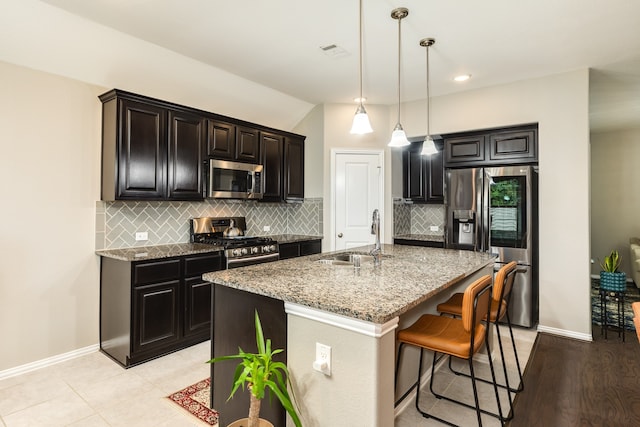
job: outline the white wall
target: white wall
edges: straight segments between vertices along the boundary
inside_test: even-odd
[[[591,134],[591,155],[591,255],[595,262],[592,266],[591,273],[598,274],[600,270],[599,262],[614,249],[618,250],[622,256],[622,264],[621,269],[627,273],[627,277],[630,278],[629,252],[628,243],[630,237],[640,237],[640,129],[628,129],[613,132],[595,133]]]
[[[100,150],[101,108],[97,98],[104,88],[0,62],[0,147],[0,180],[3,184],[0,229],[0,346],[0,371],[97,344],[98,340],[99,282],[99,259],[94,253],[95,219],[95,202],[100,196]]]

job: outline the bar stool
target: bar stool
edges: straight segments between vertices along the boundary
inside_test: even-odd
[[[517,263],[512,261],[501,268],[496,275],[493,288],[490,314],[489,321],[495,326],[503,367],[506,385],[498,384],[498,386],[507,389],[510,406],[510,415],[505,419],[509,419],[513,418],[511,393],[516,393],[522,391],[524,387],[521,369],[508,311],[508,304],[510,300],[514,281],[517,270]],[[520,382],[517,388],[510,388],[500,331],[499,322],[506,317],[509,330],[519,376]],[[438,305],[437,310],[442,314],[448,314],[458,318],[461,314],[463,294],[457,293],[450,297],[447,301]],[[469,376],[470,375],[454,370],[449,363],[449,369],[457,375]],[[476,378],[480,381],[490,383],[490,381],[482,378]]]
[[[448,421],[421,410],[419,406],[420,384],[422,373],[423,354],[425,349],[433,351],[433,357],[430,384],[430,391],[435,397],[457,403],[475,410],[477,415],[478,425],[482,427],[481,412],[497,417],[504,423],[490,352],[487,336],[488,328],[483,325],[481,320],[489,314],[491,295],[491,276],[487,275],[475,281],[467,287],[463,295],[461,319],[427,314],[423,315],[412,325],[398,332],[397,339],[400,343],[396,365],[396,378],[404,344],[412,345],[420,348],[420,358],[418,372],[416,400],[416,409],[426,418],[432,418],[448,425],[455,425]],[[433,389],[433,379],[435,375],[436,357],[438,353],[459,358],[468,361],[471,374],[475,406],[435,393]],[[492,375],[494,379],[494,388],[499,414],[489,412],[480,408],[477,389],[473,367],[473,357],[480,349],[485,342],[487,345],[488,357]]]

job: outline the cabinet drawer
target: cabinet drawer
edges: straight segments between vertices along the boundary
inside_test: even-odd
[[[133,266],[133,283],[136,285],[173,280],[180,279],[180,259],[169,260],[137,264]]]
[[[300,256],[302,256],[320,253],[321,251],[321,241],[319,240],[313,240],[315,241],[301,242],[300,245]]]
[[[206,272],[217,271],[222,268],[221,259],[221,253],[219,252],[213,254],[208,254],[204,256],[185,257],[185,277],[199,276]]]

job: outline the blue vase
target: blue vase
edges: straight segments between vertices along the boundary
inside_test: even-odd
[[[610,272],[600,271],[600,285],[601,289],[608,291],[617,292],[624,292],[626,289],[626,273],[622,272]]]

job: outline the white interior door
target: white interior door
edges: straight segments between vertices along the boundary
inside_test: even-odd
[[[382,215],[383,173],[383,152],[335,152],[335,182],[334,186],[335,206],[334,250],[341,250],[371,244],[375,241],[375,236],[371,234],[372,215],[374,209],[379,209]]]

